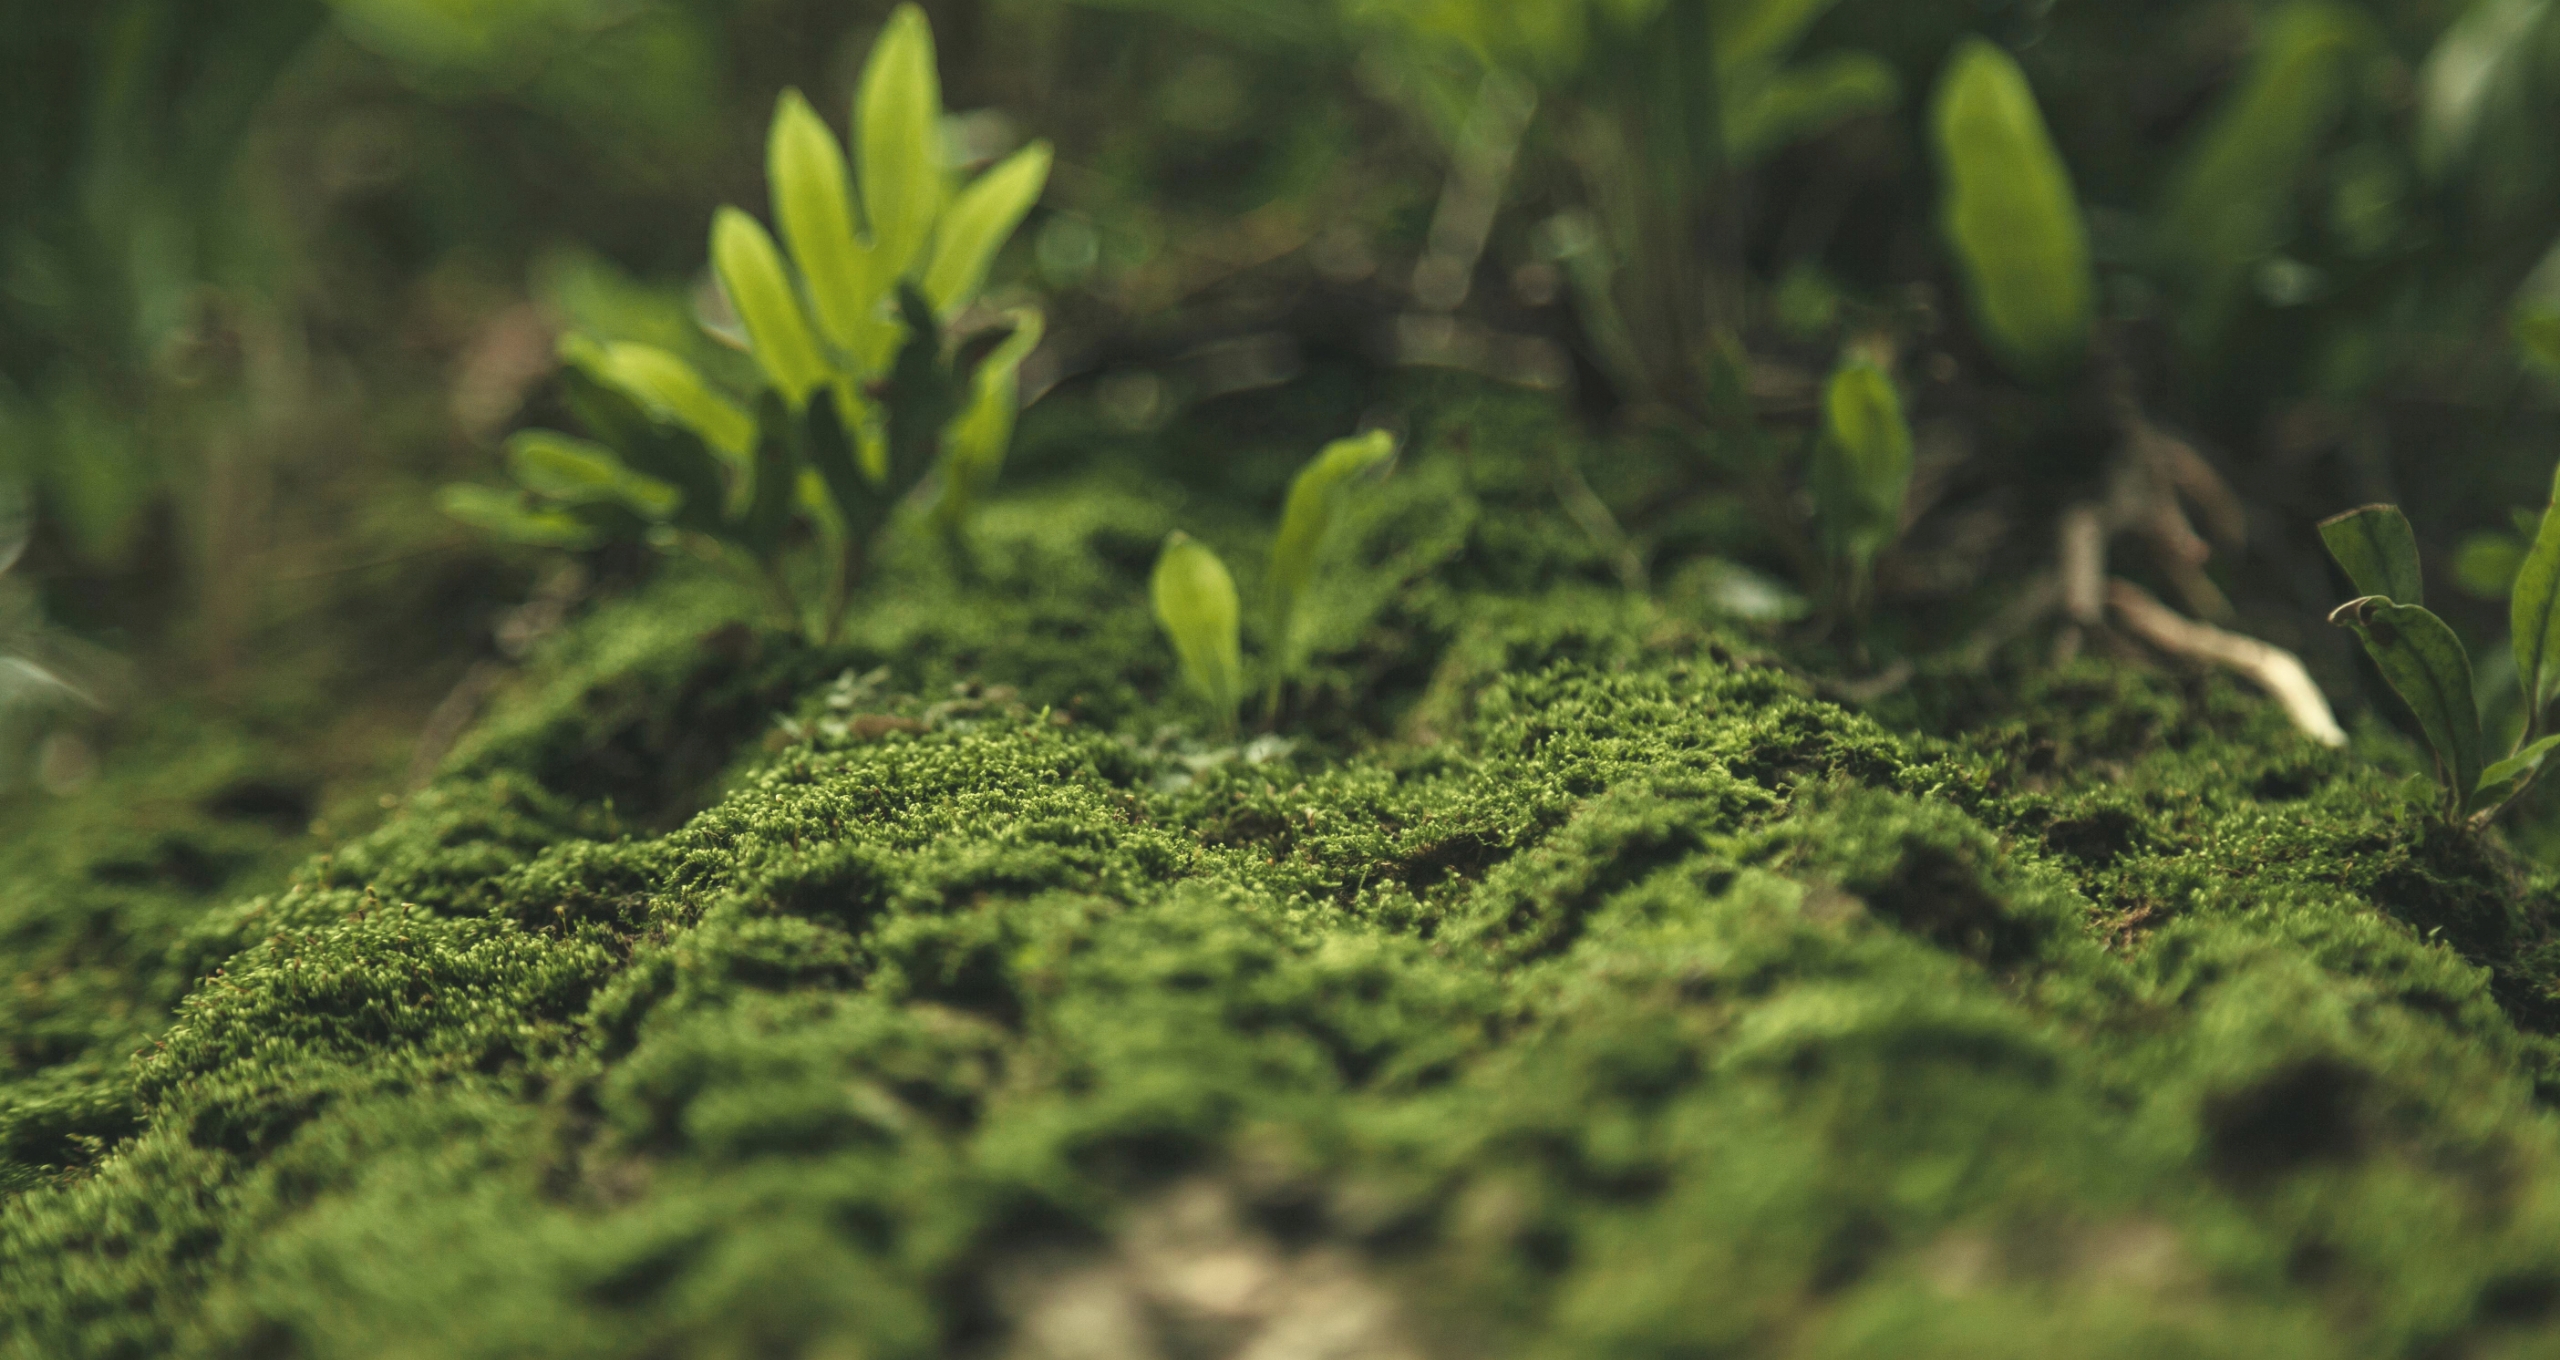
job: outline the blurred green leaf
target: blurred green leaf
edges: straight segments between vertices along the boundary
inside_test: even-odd
[[[2423,573],[2414,531],[2405,515],[2394,505],[2370,505],[2329,518],[2318,526],[2325,545],[2360,593],[2412,606],[2424,604]]]
[[[1045,333],[1045,317],[1035,309],[1018,309],[1005,314],[1013,332],[980,366],[971,379],[972,396],[965,408],[945,433],[946,482],[935,515],[947,527],[957,526],[980,503],[996,481],[1008,452],[1021,404],[1019,372],[1022,364],[1039,345]]]
[[[2457,637],[2443,621],[2422,607],[2397,603],[2379,596],[2368,596],[2339,607],[2331,621],[2355,632],[2384,678],[2414,714],[2433,749],[2453,812],[2464,810],[2482,779],[2482,734],[2469,659]]]
[[[682,501],[677,489],[659,480],[633,472],[605,447],[547,430],[525,430],[511,437],[504,450],[510,472],[521,486],[539,496],[572,505],[606,503],[621,504],[649,522],[662,522],[672,517]]]
[[[493,536],[525,545],[583,551],[598,546],[603,537],[597,530],[568,513],[555,510],[536,510],[526,506],[520,494],[481,485],[459,484],[443,487],[436,498],[440,510],[451,518]]]
[[[1391,432],[1378,430],[1329,444],[1299,473],[1291,488],[1271,551],[1269,585],[1278,669],[1283,675],[1294,669],[1299,606],[1312,583],[1320,549],[1339,512],[1341,497],[1351,483],[1389,464],[1397,453],[1397,441]]]
[[[941,136],[942,107],[933,36],[923,12],[910,2],[896,9],[871,53],[856,98],[856,129],[861,158],[859,175],[863,204],[881,276],[893,280],[905,276],[919,261],[942,212],[947,191]]]
[[[1035,142],[989,170],[956,197],[940,223],[925,280],[926,295],[946,318],[975,298],[998,251],[1041,196],[1050,170],[1053,152],[1046,142]]]
[[[1860,570],[1898,536],[1913,465],[1913,439],[1892,377],[1870,361],[1854,360],[1842,365],[1829,380],[1824,401],[1824,437],[1817,455],[1813,487],[1818,515],[1835,552],[1857,564]]]
[[[796,291],[770,236],[759,222],[735,208],[723,207],[716,215],[712,238],[712,255],[717,274],[749,336],[753,353],[769,379],[796,406],[826,381],[830,371],[811,334]]]
[[[2155,233],[2165,266],[2185,281],[2192,297],[2182,324],[2191,344],[2207,345],[2219,336],[2234,305],[2244,296],[2254,270],[2292,235],[2296,193],[2348,99],[2352,59],[2367,42],[2367,22],[2353,12],[2321,0],[2294,0],[2268,20],[2250,71],[2198,145],[2188,153],[2172,181]]]
[[[2457,549],[2454,570],[2457,581],[2465,592],[2482,599],[2496,600],[2509,597],[2524,559],[2525,545],[2509,534],[2497,532],[2483,532],[2466,537]]]
[[[622,342],[600,346],[587,366],[609,375],[607,380],[641,401],[651,414],[685,425],[736,466],[743,466],[756,438],[753,417],[711,387],[700,373],[678,356],[650,345]],[[579,336],[564,342],[564,352],[578,352]]]
[[[2432,173],[2442,178],[2469,157],[2478,140],[2491,102],[2505,86],[2531,78],[2544,53],[2531,39],[2550,13],[2550,0],[2478,0],[2446,29],[2419,71],[2417,143],[2422,164]]]
[[[1944,181],[1943,229],[1967,280],[1977,327],[1996,352],[2022,377],[2049,377],[2078,362],[2088,345],[2094,320],[2094,280],[2084,224],[2068,172],[2059,157],[2022,71],[2005,51],[1976,37],[1960,43],[1940,84],[1934,122]]]
[[[1178,530],[1167,538],[1152,578],[1152,601],[1157,618],[1175,650],[1188,684],[1213,707],[1223,725],[1232,726],[1245,693],[1239,598],[1228,569],[1214,552]]]
[[[720,533],[731,484],[717,455],[689,428],[654,418],[636,397],[617,386],[609,376],[572,363],[561,375],[570,408],[595,438],[635,472],[676,488],[681,499],[671,518],[680,527],[710,534]]]
[[[807,282],[810,300],[822,329],[835,346],[851,353],[879,349],[871,333],[886,324],[878,313],[888,280],[871,249],[857,236],[849,173],[841,144],[798,89],[783,92],[768,138],[768,171],[775,217],[791,256]]]
[[[1736,78],[1727,85],[1723,129],[1729,156],[1738,164],[1752,164],[1782,146],[1821,131],[1849,117],[1892,108],[1900,99],[1900,81],[1890,64],[1868,53],[1838,53],[1754,79]]]
[[[778,393],[769,390],[760,396],[757,408],[758,436],[755,452],[755,474],[748,510],[736,526],[734,540],[760,558],[773,559],[780,555],[799,489],[801,440],[797,436],[795,414]],[[811,405],[830,404],[822,400]]]
[[[2533,539],[2517,569],[2511,600],[2511,641],[2529,717],[2540,714],[2560,693],[2560,480],[2555,480],[2552,508],[2546,508]]]
[[[2560,377],[2560,311],[2544,310],[2519,310],[2511,322],[2512,332],[2528,359],[2549,376]]]

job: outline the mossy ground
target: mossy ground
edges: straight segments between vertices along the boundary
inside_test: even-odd
[[[1980,708],[1951,677],[1862,717],[1712,622],[1630,596],[1548,500],[1537,448],[1562,435],[1530,407],[1443,425],[1362,510],[1292,746],[1218,754],[1193,741],[1141,594],[1156,542],[1179,521],[1247,564],[1262,501],[1185,490],[1139,466],[1028,485],[990,513],[967,578],[921,552],[893,563],[846,646],[823,652],[730,623],[731,588],[682,571],[583,622],[432,785],[368,833],[286,870],[299,828],[223,851],[222,777],[142,767],[90,796],[88,834],[21,838],[0,870],[10,994],[0,1000],[0,1347],[24,1357],[1223,1355],[1311,1356],[2528,1355],[2560,1345],[2560,955],[2549,933],[2554,884],[2491,843],[2436,828],[2395,774],[2297,740],[2265,706],[2211,681],[2083,664]],[[154,832],[98,829],[152,788],[178,809]]]

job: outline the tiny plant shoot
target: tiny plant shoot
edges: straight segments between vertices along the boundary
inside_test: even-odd
[[[1863,617],[1870,601],[1875,558],[1900,535],[1913,464],[1913,440],[1899,394],[1889,373],[1871,361],[1852,357],[1833,374],[1825,393],[1823,430],[1817,445],[1810,482],[1819,530],[1834,573],[1834,605],[1854,617]]]
[[[1043,192],[1052,156],[1045,143],[1027,147],[955,191],[943,166],[941,98],[930,25],[911,3],[895,12],[871,54],[854,100],[854,159],[798,90],[783,92],[771,127],[766,157],[778,242],[756,218],[732,206],[716,214],[709,243],[712,266],[764,386],[747,397],[722,392],[683,359],[660,349],[571,336],[561,346],[568,403],[591,438],[531,430],[511,439],[505,456],[518,488],[448,487],[442,505],[454,517],[520,542],[579,550],[619,539],[687,549],[750,569],[789,625],[828,640],[838,633],[863,566],[898,506],[929,494],[931,523],[954,535],[999,474],[1019,406],[1018,369],[1042,336],[1042,316],[1024,309],[965,339],[951,328],[980,293],[993,258]],[[829,552],[831,583],[814,619],[796,596],[787,562],[793,524],[806,522]]]
[[[2547,735],[2551,703],[2560,696],[2560,512],[2547,508],[2511,588],[2511,645],[2526,706],[2526,725],[2506,757],[2488,761],[2469,655],[2449,626],[2424,606],[2423,581],[2414,531],[2395,506],[2376,505],[2341,514],[2320,525],[2325,544],[2361,594],[2334,612],[2332,622],[2354,631],[2388,684],[2415,715],[2434,755],[2447,820],[2483,825],[2536,782],[2560,735]]]
[[[1329,444],[1303,469],[1293,483],[1272,547],[1266,575],[1269,656],[1266,717],[1277,722],[1287,682],[1300,675],[1306,660],[1307,599],[1312,592],[1324,544],[1340,514],[1342,499],[1349,486],[1390,466],[1398,452],[1395,436],[1383,430]],[[1167,539],[1152,582],[1155,610],[1193,690],[1209,702],[1225,727],[1234,727],[1245,692],[1238,599],[1229,571],[1213,551],[1178,531]]]
[[[1217,554],[1178,530],[1168,537],[1152,577],[1152,595],[1156,616],[1176,651],[1187,683],[1219,717],[1223,728],[1233,728],[1245,692],[1239,596],[1230,574]]]

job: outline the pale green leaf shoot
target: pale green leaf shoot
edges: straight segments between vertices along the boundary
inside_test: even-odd
[[[1232,727],[1245,692],[1239,597],[1228,569],[1214,552],[1178,530],[1167,538],[1152,578],[1153,606],[1191,688],[1210,704],[1224,725]]]
[[[810,330],[797,292],[770,235],[754,218],[734,208],[723,207],[715,218],[711,253],[720,281],[748,334],[753,353],[772,384],[796,407],[828,379],[830,370]]]
[[[2095,284],[2085,227],[2075,191],[2022,71],[2006,51],[1978,38],[1960,44],[1941,82],[1935,113],[1935,136],[1944,179],[1943,230],[1967,281],[1975,325],[2007,366],[2024,378],[2049,378],[2075,365],[2086,351],[2095,318]]]

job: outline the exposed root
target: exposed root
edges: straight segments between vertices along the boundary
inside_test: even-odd
[[[2139,587],[2119,579],[2110,584],[2107,598],[2119,620],[2132,633],[2165,652],[2238,671],[2274,697],[2301,731],[2324,746],[2342,747],[2347,740],[2324,696],[2296,656],[2274,645],[2180,616]]]

